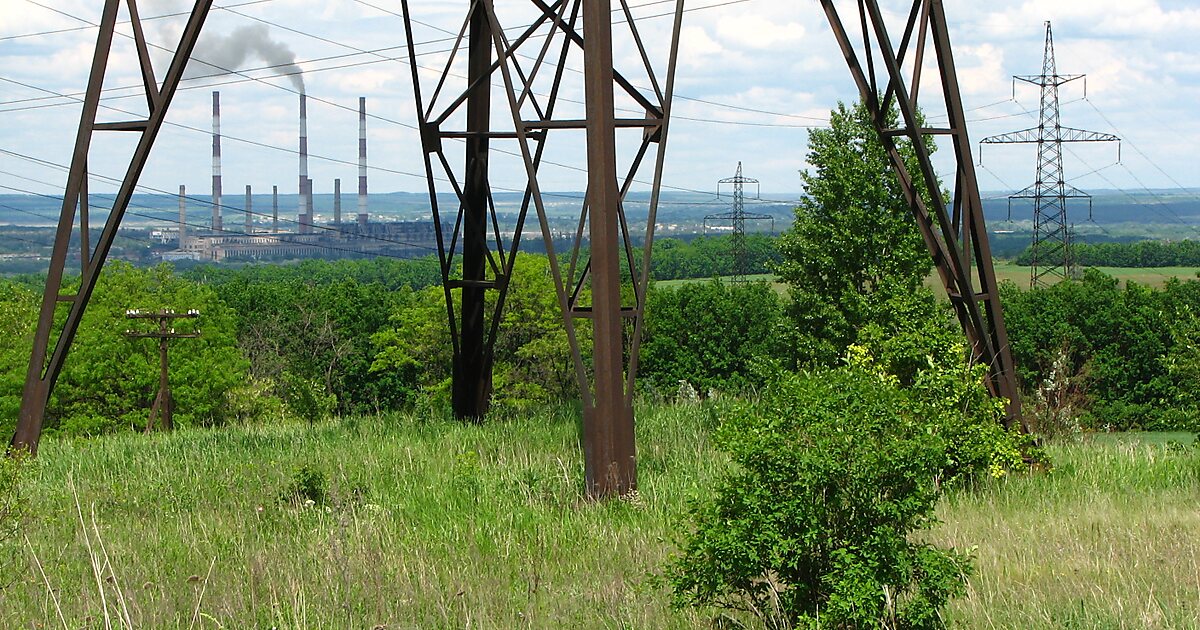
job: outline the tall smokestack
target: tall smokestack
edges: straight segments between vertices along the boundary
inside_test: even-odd
[[[334,183],[334,225],[341,225],[341,182],[340,178],[335,178]]]
[[[186,189],[185,185],[180,185],[178,201],[179,213],[178,224],[179,222],[179,250],[184,248],[186,233]]]
[[[279,213],[278,192],[278,186],[273,184],[272,189],[273,208],[272,221],[272,233],[278,233],[278,217]]]
[[[221,173],[221,152],[220,148],[221,142],[219,91],[212,91],[213,103],[212,142],[212,228],[214,232],[220,232],[222,228],[221,203],[222,192]]]
[[[365,97],[360,97],[359,102],[359,162],[358,185],[358,221],[359,225],[365,225],[368,220],[367,163],[366,109]]]
[[[252,209],[252,192],[251,185],[245,185],[245,195],[244,206],[245,210],[244,225],[244,230],[247,235],[251,234],[253,230]]]
[[[308,182],[308,143],[307,124],[306,95],[301,92],[300,97],[299,158],[299,208],[298,212],[300,221],[301,232],[305,232],[306,216],[311,212]]]

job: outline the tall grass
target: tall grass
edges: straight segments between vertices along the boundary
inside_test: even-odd
[[[931,535],[939,543],[975,549],[977,572],[969,587],[968,596],[952,603],[948,616],[953,625],[966,628],[1135,629],[1200,627],[1200,448],[1133,437],[1104,438],[1048,447],[1055,468],[1048,473],[1012,477],[969,491],[952,493],[940,509],[941,524]]]
[[[708,442],[713,410],[695,406],[648,406],[638,409],[640,495],[599,504],[582,499],[582,465],[574,410],[557,410],[475,426],[415,415],[348,419],[315,426],[257,426],[146,436],[128,434],[92,440],[46,440],[36,466],[25,471],[23,488],[34,500],[33,519],[18,547],[20,578],[0,592],[0,627],[188,628],[712,628],[713,611],[672,611],[668,596],[646,577],[660,570],[681,527],[688,498],[703,496],[727,462]],[[1052,446],[1053,471],[1004,479],[952,494],[939,510],[944,523],[927,535],[944,544],[974,550],[979,565],[968,594],[946,612],[954,628],[1200,628],[1200,449],[1116,440]],[[304,485],[318,485],[323,493],[302,492]]]

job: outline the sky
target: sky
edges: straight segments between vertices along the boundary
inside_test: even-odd
[[[297,184],[297,90],[309,93],[310,172],[316,193],[332,192],[334,178],[342,178],[343,191],[355,191],[358,96],[367,98],[371,192],[426,191],[400,4],[391,0],[216,0],[194,57],[241,73],[234,75],[192,63],[141,179],[143,192],[175,192],[182,183],[193,194],[209,193],[211,90],[221,90],[225,195],[240,194],[246,184],[261,194],[278,184],[281,193],[294,194]],[[1046,20],[1052,20],[1059,73],[1087,74],[1086,99],[1082,80],[1062,87],[1063,125],[1119,135],[1122,149],[1106,144],[1070,145],[1065,155],[1067,181],[1084,190],[1200,189],[1194,149],[1200,146],[1200,57],[1200,9],[1187,0],[962,1],[945,3],[971,139],[1036,126],[1037,88],[1013,85],[1011,74],[1040,74]],[[665,189],[711,192],[742,163],[746,176],[760,180],[763,195],[799,193],[810,128],[825,124],[832,106],[858,96],[818,1],[686,0],[664,179]],[[2,0],[0,16],[0,194],[21,190],[60,195],[66,173],[52,165],[69,163],[95,39],[101,3],[94,0]],[[410,0],[423,94],[430,96],[468,2]],[[130,37],[116,37],[100,119],[126,120],[146,110]],[[1035,149],[1029,145],[988,146],[977,174],[984,191],[1016,190],[1034,181]],[[540,180],[544,190],[583,190],[583,133],[563,132],[552,139]],[[629,0],[661,82],[670,41],[672,2]],[[90,155],[94,192],[112,191],[124,168],[135,134],[98,133]],[[492,181],[501,190],[524,185],[514,143],[496,142]],[[616,64],[639,86],[649,86],[631,39],[617,25]],[[580,55],[567,61],[560,115],[581,114]],[[146,35],[153,46],[174,47],[184,18],[147,19]],[[497,18],[507,28],[526,25],[533,14],[528,0],[497,0]],[[143,19],[188,9],[185,0],[140,0]],[[882,6],[896,34],[909,3],[883,0]],[[493,95],[493,121],[511,120],[501,88]],[[446,92],[462,82],[462,57],[456,59]],[[446,145],[447,158],[457,167],[463,161],[461,144]],[[154,52],[158,78],[166,72],[166,54]],[[631,139],[619,144],[620,158],[629,159]],[[644,188],[652,170],[642,169],[636,188]],[[843,3],[847,21],[853,20],[853,2]],[[278,76],[296,67],[302,75]]]

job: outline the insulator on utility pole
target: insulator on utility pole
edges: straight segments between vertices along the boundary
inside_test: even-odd
[[[195,338],[201,336],[198,329],[191,332],[178,332],[170,324],[176,319],[193,319],[199,317],[199,310],[190,309],[184,313],[177,313],[172,309],[167,309],[157,312],[145,312],[135,309],[126,310],[127,319],[143,319],[154,320],[157,324],[157,329],[148,332],[128,330],[124,333],[127,338],[152,338],[159,340],[160,373],[159,386],[144,430],[148,434],[155,425],[157,419],[161,419],[161,427],[166,430],[172,430],[172,417],[173,403],[170,392],[168,374],[168,343],[170,339]]]

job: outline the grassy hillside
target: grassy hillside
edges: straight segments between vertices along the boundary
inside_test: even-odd
[[[57,598],[68,627],[104,627],[105,615],[145,628],[709,628],[715,612],[672,612],[667,595],[648,580],[671,551],[688,499],[704,494],[726,461],[708,442],[713,412],[696,406],[639,407],[640,495],[599,504],[582,500],[582,464],[573,410],[551,411],[476,427],[425,417],[358,418],[314,426],[286,425],[71,441],[47,440],[23,487],[35,500],[28,545],[17,546],[15,582],[0,591],[0,627],[61,627],[53,599]],[[1128,437],[1050,447],[1054,471],[1007,479],[952,494],[939,510],[945,523],[926,535],[974,552],[980,565],[967,597],[953,604],[948,613],[954,628],[1179,628],[1200,625],[1200,449]]]

